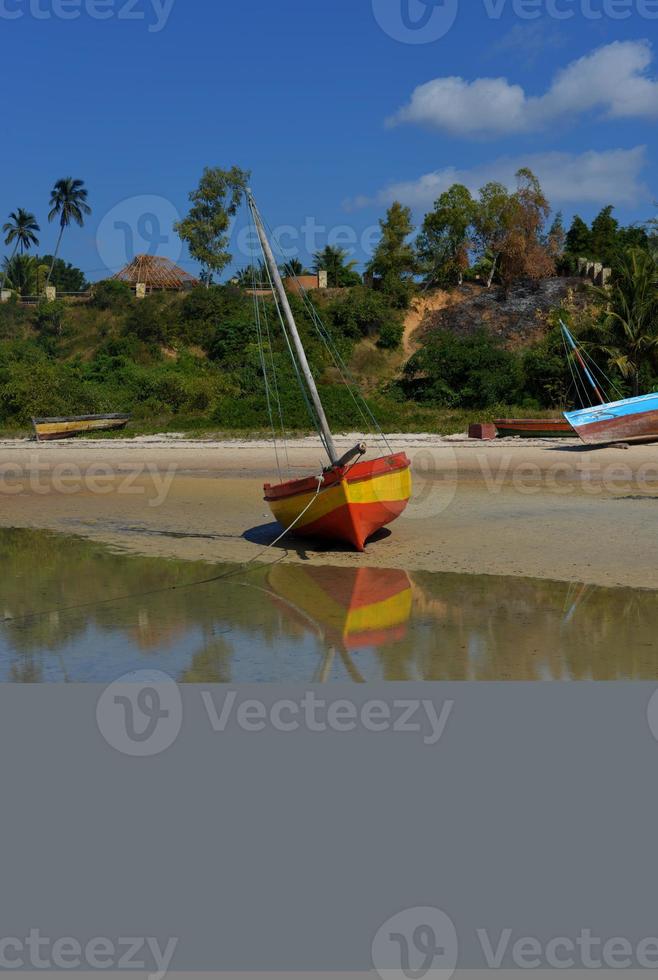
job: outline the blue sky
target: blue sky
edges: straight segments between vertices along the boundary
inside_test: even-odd
[[[367,251],[368,233],[395,195],[412,205],[418,217],[453,178],[478,186],[490,178],[506,179],[525,162],[537,169],[558,209],[590,219],[606,203],[616,203],[623,222],[643,220],[655,213],[658,103],[657,64],[651,42],[658,39],[658,2],[645,0],[433,0],[436,10],[419,0],[157,0],[0,0],[1,68],[4,94],[0,192],[0,220],[19,205],[35,212],[42,226],[42,252],[53,248],[57,229],[47,223],[49,189],[62,175],[84,178],[94,213],[83,230],[73,228],[66,234],[61,255],[96,279],[116,269],[134,251],[156,249],[194,268],[171,232],[171,221],[186,210],[187,196],[206,165],[240,165],[253,171],[253,189],[271,227],[288,226],[281,243],[308,261],[308,247],[334,241],[353,246],[360,262]],[[236,266],[248,263],[236,229]]]

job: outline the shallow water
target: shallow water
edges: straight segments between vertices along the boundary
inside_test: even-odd
[[[383,569],[274,564],[245,568],[126,556],[89,541],[39,531],[0,529],[0,682],[106,682],[135,669],[160,669],[183,683],[216,683],[270,681],[485,680],[658,679],[658,592],[610,589],[519,578],[407,572]]]

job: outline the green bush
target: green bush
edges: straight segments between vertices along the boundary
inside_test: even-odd
[[[66,306],[63,301],[59,300],[48,301],[42,300],[37,306],[35,318],[35,325],[40,332],[47,336],[61,336],[63,332],[66,312]]]
[[[487,331],[481,330],[469,337],[460,338],[446,331],[437,332],[430,337],[426,345],[411,358],[405,369],[402,388],[407,397],[420,402],[448,408],[484,408],[497,403],[513,403],[522,396],[523,378],[520,362],[517,356],[501,347]]]
[[[135,302],[130,309],[127,316],[125,329],[127,334],[132,335],[147,343],[168,344],[175,335],[175,320],[168,297],[162,293],[154,293],[141,300]]]
[[[351,340],[359,340],[363,338],[377,336],[384,338],[383,347],[397,346],[392,340],[398,331],[398,344],[402,334],[402,317],[399,311],[392,307],[388,297],[383,293],[374,291],[364,286],[360,286],[353,289],[329,305],[326,311],[326,318],[333,335],[339,334]]]
[[[106,280],[98,283],[94,286],[91,304],[94,308],[101,310],[111,310],[117,312],[124,312],[130,305],[133,299],[133,294],[130,286],[126,283],[116,280]]]
[[[395,349],[399,347],[403,337],[404,329],[402,323],[389,322],[383,325],[377,342],[377,346],[385,350]]]

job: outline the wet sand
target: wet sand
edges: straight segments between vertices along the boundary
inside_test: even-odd
[[[262,496],[262,484],[278,479],[273,451],[269,443],[242,441],[192,441],[168,437],[95,441],[79,440],[38,445],[27,441],[0,441],[0,526],[48,529],[88,537],[129,553],[214,562],[281,559],[344,566],[362,565],[432,571],[521,576],[611,586],[658,589],[657,553],[658,445],[590,450],[571,440],[543,440],[479,443],[458,437],[389,436],[394,449],[407,449],[414,465],[415,496],[406,516],[369,544],[366,556],[290,537],[268,552],[263,550],[278,534]],[[309,438],[290,444],[289,461],[292,476],[319,472],[323,464],[319,441]],[[339,448],[350,448],[357,440],[356,434],[338,438]]]

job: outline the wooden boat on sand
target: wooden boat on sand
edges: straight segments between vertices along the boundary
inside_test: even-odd
[[[603,404],[595,407],[565,414],[566,419],[585,444],[602,445],[618,442],[649,442],[658,441],[658,392],[634,398]]]
[[[380,529],[394,521],[405,509],[411,494],[410,461],[404,453],[369,461],[345,465],[337,464],[324,470],[318,495],[318,479],[313,477],[273,486],[268,483],[265,487],[265,498],[276,520],[284,527],[293,527],[297,534],[341,540],[350,543],[359,551],[364,551],[367,540]]]
[[[37,441],[48,441],[66,439],[79,435],[102,431],[119,430],[125,428],[132,417],[128,414],[112,414],[110,415],[93,415],[73,417],[34,418],[32,420]]]
[[[574,437],[575,433],[571,425],[565,418],[560,419],[499,419],[494,422],[500,438],[563,438]]]
[[[299,384],[311,417],[323,444],[329,463],[318,476],[265,485],[265,498],[275,518],[285,529],[300,535],[316,537],[347,543],[362,553],[369,538],[399,517],[407,507],[412,491],[410,462],[405,453],[394,453],[367,461],[362,460],[367,451],[366,443],[360,443],[343,455],[339,455],[265,228],[251,191],[246,193],[248,205],[261,247],[280,321]],[[278,395],[276,378],[271,386],[268,380],[267,356],[261,344],[262,364],[268,400]],[[321,338],[331,352],[330,341],[322,324],[318,324],[316,311],[312,308],[309,313]],[[261,315],[255,295],[256,318],[259,325]],[[362,396],[350,389],[355,401]],[[364,414],[370,411],[363,402]]]
[[[606,400],[600,384],[595,376],[596,367],[579,346],[565,324],[561,323],[563,334],[574,359],[600,404],[577,411],[565,413],[564,417],[586,445],[603,445],[617,443],[658,442],[658,392],[611,402]]]

